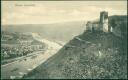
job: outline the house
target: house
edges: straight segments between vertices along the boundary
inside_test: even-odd
[[[34,40],[19,40],[18,38],[19,43],[22,45],[31,45],[31,42]]]
[[[35,50],[39,50],[43,49],[44,45],[43,43],[35,40],[31,42],[31,49]]]

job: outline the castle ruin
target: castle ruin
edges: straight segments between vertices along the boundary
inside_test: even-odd
[[[89,31],[97,31],[110,32],[112,31],[111,27],[109,27],[108,22],[108,12],[104,11],[100,12],[100,19],[96,21],[97,20],[93,21],[88,21],[86,25],[86,30]]]

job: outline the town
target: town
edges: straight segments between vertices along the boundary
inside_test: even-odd
[[[34,52],[38,51],[42,51],[44,48],[45,46],[46,45],[38,41],[33,39],[32,35],[27,33],[26,34],[24,33],[25,34],[21,33],[13,32],[2,31],[1,38],[1,54],[2,52],[1,56],[2,64],[5,64],[5,62],[7,63],[6,61],[8,60],[9,62],[9,59],[16,59],[14,58],[25,56]]]

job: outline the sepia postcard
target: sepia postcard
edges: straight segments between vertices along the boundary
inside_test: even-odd
[[[57,1],[27,1],[23,0],[17,1],[2,0],[1,3],[1,79],[127,79],[127,1],[123,0],[93,0],[94,1],[87,0],[75,1],[77,0]]]

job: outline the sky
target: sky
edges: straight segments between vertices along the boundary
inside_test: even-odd
[[[2,20],[2,24],[44,24],[57,23],[61,22],[76,21],[84,21],[93,20],[99,18],[100,11],[108,11],[109,16],[112,15],[126,15],[127,13],[127,2],[125,1],[2,1],[1,12],[2,10],[1,14]]]

